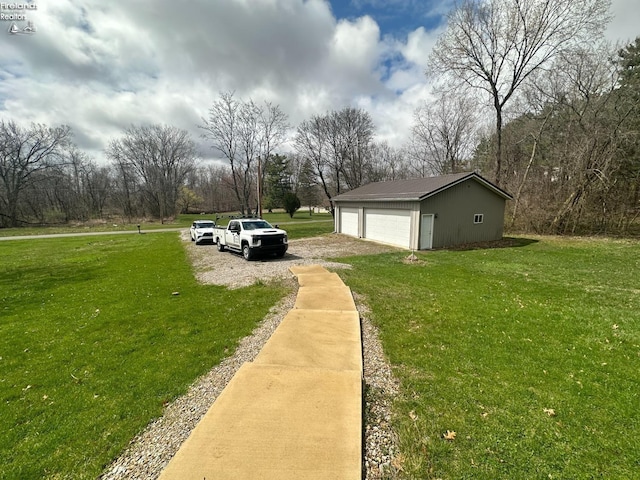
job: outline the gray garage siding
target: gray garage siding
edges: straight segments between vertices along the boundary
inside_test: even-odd
[[[469,243],[488,241],[502,238],[503,231],[505,202],[503,198],[489,190],[472,178],[421,201],[421,214],[436,214],[438,218],[434,219],[433,248]],[[483,214],[483,224],[474,224],[474,214]]]

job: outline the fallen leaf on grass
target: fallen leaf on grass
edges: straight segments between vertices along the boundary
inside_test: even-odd
[[[554,409],[546,408],[543,409],[544,413],[545,413],[551,417],[557,416],[556,415],[556,413]]]
[[[404,461],[405,463],[405,458],[403,454],[398,454],[393,458],[391,462],[391,466],[397,471],[404,471],[403,466]]]
[[[447,430],[443,437],[445,440],[452,441],[456,438],[456,432],[454,431]]]
[[[415,410],[414,412],[413,410],[409,412],[409,417],[415,422],[417,419],[418,418],[416,414],[415,415]]]

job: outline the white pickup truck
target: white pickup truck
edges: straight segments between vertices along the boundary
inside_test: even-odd
[[[288,248],[288,243],[287,232],[271,225],[264,220],[255,218],[245,218],[243,219],[234,219],[230,220],[226,228],[215,226],[213,232],[213,240],[217,245],[217,249],[221,252],[228,249],[242,254],[247,261],[257,255],[274,253],[278,257],[283,257]]]

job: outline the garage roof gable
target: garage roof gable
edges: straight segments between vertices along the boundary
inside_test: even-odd
[[[506,199],[512,199],[512,196],[475,172],[468,172],[434,177],[378,182],[368,184],[332,198],[335,201],[392,201],[396,200],[415,201],[420,201],[469,179],[473,179],[498,195]]]

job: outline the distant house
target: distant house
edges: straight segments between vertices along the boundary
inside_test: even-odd
[[[421,250],[453,246],[461,244],[497,240],[502,239],[506,201],[512,199],[511,195],[476,173],[462,173],[433,177],[372,183],[332,198],[335,205],[335,232],[414,250]]]

